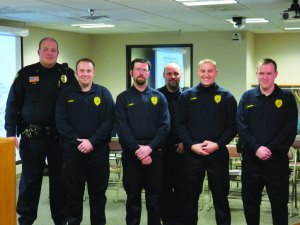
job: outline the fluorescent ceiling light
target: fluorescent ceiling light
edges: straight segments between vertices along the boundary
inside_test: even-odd
[[[230,4],[234,4],[238,2],[235,0],[227,0],[211,1],[206,1],[184,0],[176,0],[177,2],[181,2],[183,4],[187,6],[200,6],[217,5]]]
[[[245,23],[268,23],[269,21],[264,18],[246,18]],[[233,20],[231,19],[226,19],[227,22],[233,23]]]
[[[288,23],[293,23],[298,22],[299,24],[300,20],[299,18],[289,18],[291,19],[283,20],[283,22]]]
[[[246,18],[246,23],[268,23],[269,21],[267,19],[263,18]]]
[[[91,24],[72,24],[72,26],[74,26],[82,28],[102,28],[115,27],[115,25],[100,23],[93,23]]]
[[[284,30],[289,31],[293,31],[300,30],[300,27],[294,27],[292,28],[284,28]]]

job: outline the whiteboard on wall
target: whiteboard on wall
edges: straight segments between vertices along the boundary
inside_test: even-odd
[[[21,37],[9,36],[3,35],[2,36],[0,32],[0,50],[1,48],[0,55],[1,68],[0,85],[0,137],[6,137],[6,129],[5,131],[4,126],[5,120],[4,122],[6,103],[7,97],[12,83],[16,75],[18,70],[22,67],[22,41]],[[16,151],[16,162],[20,160],[19,154],[17,149]]]

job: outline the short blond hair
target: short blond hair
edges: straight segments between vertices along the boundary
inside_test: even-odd
[[[205,63],[210,63],[214,65],[216,67],[217,67],[216,63],[217,62],[211,59],[204,59],[198,62],[200,63],[198,65],[200,66]]]

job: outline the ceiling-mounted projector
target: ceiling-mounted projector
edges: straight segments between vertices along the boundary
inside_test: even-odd
[[[286,10],[284,10],[282,14],[281,15],[281,16],[283,20],[296,19],[300,19],[300,7],[298,1],[299,0],[293,0],[293,2],[290,7]],[[294,15],[293,17],[293,13],[295,13]]]
[[[246,18],[238,16],[234,16],[236,17],[232,17],[233,25],[235,28],[242,29],[245,27]]]

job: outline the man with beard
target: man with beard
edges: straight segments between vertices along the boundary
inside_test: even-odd
[[[163,74],[165,81],[165,86],[157,89],[164,94],[168,102],[168,106],[170,114],[171,122],[171,130],[166,142],[163,148],[163,177],[161,199],[161,218],[164,225],[168,225],[183,224],[183,217],[184,203],[183,192],[184,188],[183,183],[183,160],[184,146],[176,132],[174,128],[174,123],[175,111],[176,105],[178,98],[182,92],[179,86],[181,77],[181,70],[179,66],[175,63],[170,63],[165,66]]]
[[[127,195],[126,212],[126,221],[127,225],[139,225],[141,216],[141,194],[143,187],[145,190],[146,205],[148,213],[148,225],[160,225],[160,196],[162,177],[162,153],[161,149],[167,137],[170,127],[170,121],[167,102],[163,94],[147,85],[147,80],[150,74],[151,63],[145,59],[136,59],[131,62],[130,69],[130,74],[133,79],[133,86],[117,96],[116,105],[116,117],[117,119],[116,128],[123,151],[122,159],[123,165],[123,184]]]

